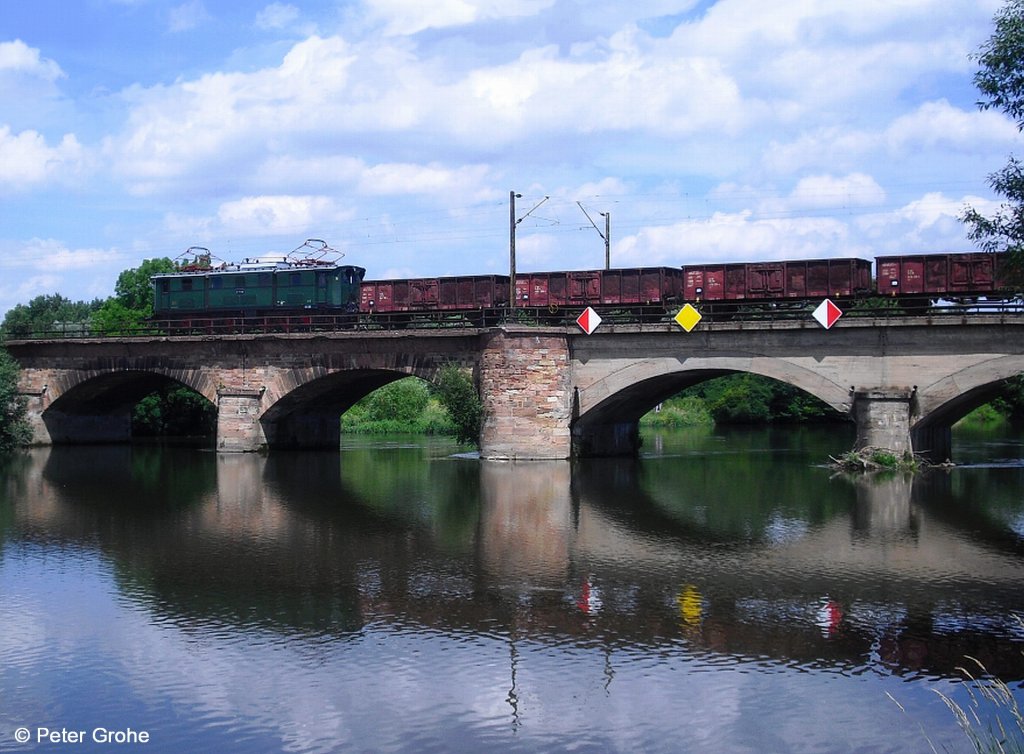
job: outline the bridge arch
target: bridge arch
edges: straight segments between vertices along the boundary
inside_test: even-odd
[[[281,373],[267,388],[263,401],[266,407],[260,415],[259,420],[266,443],[270,448],[314,448],[337,449],[340,443],[340,416],[367,395],[388,384],[409,377],[415,377],[433,383],[441,366],[436,364],[421,363],[413,365],[398,365],[332,370],[316,369],[301,369]]]
[[[50,374],[40,397],[45,400],[45,406],[37,417],[44,427],[36,430],[37,437],[42,431],[52,443],[113,442],[127,442],[132,436],[131,420],[133,407],[145,397],[170,383],[184,385],[216,405],[217,395],[215,386],[201,370],[175,370],[163,368],[143,368],[131,366],[107,371],[101,370],[61,371]]]
[[[639,447],[639,419],[656,405],[684,389],[713,378],[735,373],[755,374],[789,384],[820,399],[839,413],[847,414],[851,406],[850,390],[815,372],[787,361],[762,357],[726,356],[717,358],[687,359],[681,366],[678,359],[647,360],[613,371],[582,389],[577,386],[574,396],[572,435],[575,455],[619,455],[636,452]]]
[[[912,408],[911,432],[915,451],[927,453],[933,460],[945,460],[951,456],[951,427],[970,412],[998,396],[1000,390],[1010,378],[1024,373],[1024,355],[1011,355],[998,357],[960,370],[926,386],[918,386]]]

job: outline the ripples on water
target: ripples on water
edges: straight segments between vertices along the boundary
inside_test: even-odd
[[[153,738],[144,751],[731,751],[928,751],[924,729],[937,749],[965,750],[966,740],[933,690],[966,700],[957,668],[970,654],[1018,688],[1024,675],[1022,599],[1021,464],[986,460],[983,443],[957,449],[972,465],[914,481],[897,477],[872,485],[831,477],[818,456],[849,439],[793,432],[654,437],[641,460],[577,464],[488,464],[454,456],[448,445],[414,442],[351,444],[341,453],[233,457],[153,448],[59,448],[37,451],[4,469],[0,530],[0,750],[18,751],[12,733],[19,725],[147,730]],[[1011,458],[1017,441],[995,448],[997,459]]]

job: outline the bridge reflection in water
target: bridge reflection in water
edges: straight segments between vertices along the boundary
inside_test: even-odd
[[[1024,548],[1018,509],[985,502],[1016,497],[958,471],[851,481],[802,467],[746,487],[735,466],[691,458],[678,464],[678,477],[629,460],[568,464],[488,463],[449,457],[409,463],[409,454],[431,455],[429,449],[377,447],[370,452],[228,455],[123,447],[54,448],[34,450],[19,473],[9,475],[8,501],[13,514],[0,545],[37,540],[99,551],[114,567],[120,590],[173,624],[257,627],[289,635],[340,637],[357,635],[371,624],[414,625],[448,633],[513,636],[536,642],[638,652],[674,647],[710,665],[723,662],[835,668],[844,671],[956,677],[968,654],[1007,680],[1024,680],[1021,625],[1009,611],[1020,606]]]

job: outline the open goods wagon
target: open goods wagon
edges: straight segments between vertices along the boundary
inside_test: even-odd
[[[684,286],[683,298],[688,302],[724,302],[779,303],[788,302],[803,305],[808,300],[819,300],[824,298],[845,299],[871,294],[873,287],[870,261],[856,258],[744,263],[723,263],[683,266]]]
[[[493,275],[380,280],[363,280],[360,290],[360,312],[365,315],[376,315],[383,321],[398,323],[408,322],[426,315],[438,320],[471,313],[481,324],[497,320],[499,313],[507,307],[510,289],[508,276]]]
[[[606,312],[628,312],[640,319],[659,319],[681,300],[683,276],[681,268],[659,267],[599,270],[522,273],[516,275],[516,308],[531,310],[543,317],[574,319],[587,305]]]
[[[925,306],[940,299],[968,303],[981,298],[1003,299],[1009,294],[1004,278],[1005,254],[977,252],[973,253],[944,253],[877,257],[875,262],[878,294],[896,297],[905,305]]]

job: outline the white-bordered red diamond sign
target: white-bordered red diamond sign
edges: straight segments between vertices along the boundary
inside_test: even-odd
[[[831,300],[825,299],[814,311],[812,316],[820,325],[826,329],[830,329],[841,316],[843,313]]]
[[[588,306],[579,316],[575,321],[583,331],[589,335],[593,333],[603,320],[593,308]]]

